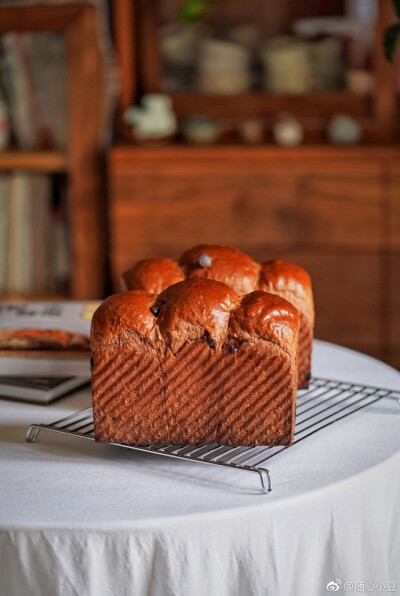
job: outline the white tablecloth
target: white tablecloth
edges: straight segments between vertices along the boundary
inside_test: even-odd
[[[318,596],[327,593],[328,582],[340,583],[338,593],[383,593],[400,589],[400,409],[395,401],[384,400],[326,429],[268,462],[274,489],[268,496],[261,493],[254,474],[162,457],[42,432],[36,445],[24,443],[26,427],[33,422],[51,422],[91,403],[88,391],[81,391],[49,407],[0,401],[0,596],[143,596],[287,596]],[[315,375],[400,389],[400,373],[366,356],[316,341],[313,371]]]

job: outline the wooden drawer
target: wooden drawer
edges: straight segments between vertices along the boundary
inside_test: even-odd
[[[400,250],[400,167],[398,164],[389,166],[388,197],[388,209],[386,222],[388,230],[388,235],[390,248]]]
[[[385,350],[384,361],[386,362],[390,365],[399,370],[400,370],[400,343],[395,346],[390,348],[386,351]]]
[[[366,349],[382,343],[382,326],[380,284],[380,259],[378,255],[342,254],[314,254],[307,252],[287,252],[282,254],[283,258],[299,264],[309,272],[312,278],[315,299],[316,321],[315,334],[317,338],[348,346],[355,346]]]
[[[381,206],[379,169],[375,167],[347,166],[343,163],[332,166],[325,165],[317,169],[294,166],[288,171],[279,166],[251,166],[244,171],[224,161],[219,169],[210,173],[209,164],[198,162],[191,170],[190,165],[182,172],[162,168],[155,173],[139,165],[134,169],[121,167],[111,170],[111,199],[110,204],[111,254],[114,267],[123,267],[139,258],[164,254],[176,255],[189,246],[203,242],[252,246],[265,245],[297,245],[377,247],[380,241],[380,212]]]
[[[387,322],[390,347],[398,346],[400,352],[400,253],[396,254],[387,255],[388,275],[389,288],[386,288],[388,305],[388,313]],[[400,354],[399,355],[399,362],[400,360]]]

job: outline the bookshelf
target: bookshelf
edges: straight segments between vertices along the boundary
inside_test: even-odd
[[[0,152],[0,171],[6,172],[19,170],[52,174],[64,174],[66,178],[70,239],[70,292],[67,298],[80,299],[90,299],[103,297],[105,289],[105,218],[100,146],[99,141],[103,115],[104,87],[104,58],[99,47],[97,31],[97,16],[95,7],[87,4],[72,3],[59,5],[39,4],[32,6],[0,6],[0,34],[8,32],[57,32],[64,35],[66,44],[68,111],[68,145],[65,151],[22,151],[12,149]],[[20,298],[35,298],[35,296],[23,296]]]
[[[316,337],[363,351],[400,368],[400,302],[398,288],[400,277],[400,136],[398,98],[395,89],[393,67],[385,62],[382,47],[382,32],[393,20],[392,0],[379,0],[372,65],[376,88],[370,93],[359,94],[346,91],[313,92],[295,96],[251,92],[227,97],[200,93],[172,93],[173,105],[179,117],[201,113],[220,118],[271,117],[279,111],[289,110],[304,121],[306,143],[294,148],[278,147],[269,139],[257,147],[244,146],[231,138],[216,145],[204,147],[189,145],[179,140],[163,147],[139,146],[121,117],[124,110],[138,101],[144,92],[156,92],[161,89],[159,44],[155,17],[160,0],[116,0],[113,4],[114,37],[122,75],[122,86],[118,102],[116,142],[108,153],[110,250],[111,276],[114,290],[118,290],[120,274],[139,259],[160,256],[178,257],[188,247],[205,242],[236,245],[260,261],[278,257],[296,262],[309,270],[314,282],[317,316]],[[340,147],[328,143],[324,130],[328,118],[339,111],[350,114],[363,121],[364,139],[358,146]],[[262,2],[281,19],[294,17],[307,6],[334,10],[341,2],[330,0],[325,2]],[[234,11],[241,5],[249,12],[262,3],[230,2],[220,0],[221,10]],[[309,119],[315,116],[319,122],[314,126]],[[169,4],[176,8],[177,1],[171,0]]]

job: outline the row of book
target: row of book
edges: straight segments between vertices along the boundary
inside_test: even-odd
[[[50,177],[42,174],[31,174],[19,171],[12,174],[0,174],[0,294],[32,296],[66,292],[69,274],[69,257],[67,221],[62,205],[55,208],[53,204],[54,188]]]
[[[25,150],[40,149],[64,149],[67,144],[67,107],[65,42],[62,34],[52,33],[17,33],[11,32],[3,34],[0,38],[0,93],[8,107],[14,141],[18,147]]]

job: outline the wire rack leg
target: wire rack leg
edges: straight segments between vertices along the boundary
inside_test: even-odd
[[[41,429],[40,427],[35,425],[31,425],[28,429],[28,430],[26,434],[26,442],[32,443],[36,442],[37,439]]]
[[[263,491],[267,493],[271,492],[272,488],[271,476],[269,470],[266,468],[259,468],[256,470],[259,475]]]

